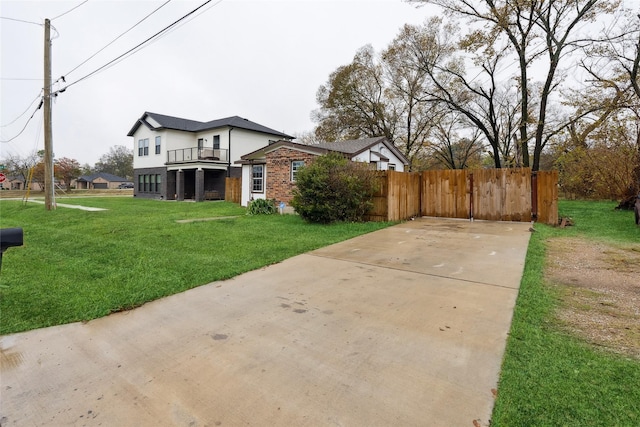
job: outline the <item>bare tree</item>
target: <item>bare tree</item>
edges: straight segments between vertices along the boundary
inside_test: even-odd
[[[620,2],[615,0],[408,0],[415,3],[425,3],[439,5],[450,15],[464,19],[473,24],[478,24],[483,27],[469,34],[481,44],[487,46],[505,37],[518,60],[519,69],[520,109],[520,142],[524,166],[532,166],[532,170],[538,170],[541,153],[549,139],[547,125],[547,114],[550,108],[551,96],[562,82],[561,75],[561,65],[571,61],[569,52],[593,41],[588,38],[581,37],[578,30],[580,24],[593,21],[598,15],[610,13],[618,7]],[[543,84],[536,96],[538,100],[537,116],[534,123],[531,116],[531,93],[529,73],[533,63],[544,64],[546,70]],[[529,139],[528,128],[532,123],[535,131],[532,165],[529,158]]]
[[[464,118],[458,113],[443,116],[436,125],[428,146],[430,153],[439,165],[441,165],[448,169],[464,169],[472,166],[476,166],[473,161],[478,161],[483,148],[480,131],[476,130],[470,137],[461,137],[458,131],[463,130],[467,126],[464,122]]]
[[[25,182],[28,178],[30,170],[36,166],[41,160],[41,156],[35,151],[30,154],[23,157],[17,154],[8,154],[3,160],[8,173],[11,175],[22,178]]]
[[[445,23],[439,18],[432,18],[423,26],[404,25],[404,35],[409,41],[414,62],[414,66],[424,71],[429,77],[428,84],[423,86],[423,101],[446,105],[449,110],[463,116],[470,126],[477,128],[486,140],[491,149],[491,156],[497,169],[503,166],[503,160],[508,160],[511,153],[513,130],[516,114],[515,104],[509,100],[514,96],[508,93],[508,88],[499,82],[498,69],[503,59],[504,49],[500,50],[489,49],[482,53],[472,57],[478,73],[475,77],[468,76],[466,71],[470,68],[469,55],[461,48],[473,50],[472,42],[459,44],[457,27],[449,23]]]

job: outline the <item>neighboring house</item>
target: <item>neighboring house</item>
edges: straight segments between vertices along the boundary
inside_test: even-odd
[[[11,175],[7,177],[5,182],[1,184],[2,188],[9,190],[23,190],[26,188],[25,184],[25,180],[22,176],[18,175]]]
[[[26,181],[23,176],[19,175],[15,175],[13,176],[8,176],[5,182],[0,185],[3,188],[9,190],[26,190],[27,186]],[[44,191],[44,184],[35,180],[30,183],[30,190],[34,192],[39,192]],[[54,184],[56,188],[60,188],[60,186],[65,184],[55,179]]]
[[[341,153],[354,162],[364,162],[370,164],[377,170],[394,170],[403,172],[409,163],[405,156],[389,141],[384,136],[365,139],[306,145],[287,141],[278,141],[243,156],[239,162],[242,166],[242,192],[241,203],[244,207],[253,199],[261,198],[274,199],[279,202],[289,203],[292,197],[291,191],[295,185],[295,178],[298,168],[310,162],[317,156],[333,152]]]
[[[274,140],[291,140],[293,137],[240,117],[236,116],[206,122],[202,122],[146,112],[137,121],[127,135],[134,138],[134,196],[175,200],[192,199],[196,201],[217,198],[224,199],[226,177],[241,177],[241,167],[231,166],[245,154],[256,150]]]
[[[130,182],[128,179],[116,176],[112,174],[100,172],[92,175],[80,176],[76,181],[76,189],[117,189],[121,184]]]

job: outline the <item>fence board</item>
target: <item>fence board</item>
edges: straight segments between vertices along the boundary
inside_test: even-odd
[[[542,223],[553,225],[557,225],[559,220],[558,215],[558,171],[539,171],[537,174],[538,189],[537,194],[537,199],[538,213],[537,220]]]
[[[241,178],[235,178],[227,177],[225,181],[225,200],[234,203],[241,203]]]

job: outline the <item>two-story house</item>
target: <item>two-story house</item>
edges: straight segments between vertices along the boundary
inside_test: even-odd
[[[235,162],[240,160],[242,155],[252,152],[274,140],[293,140],[291,136],[243,118],[236,116],[205,122],[201,122],[153,113],[145,112],[136,122],[127,135],[134,138],[134,196],[170,200],[179,200],[192,199],[199,202],[207,198],[224,198],[226,177],[241,177],[241,167],[234,166]]]

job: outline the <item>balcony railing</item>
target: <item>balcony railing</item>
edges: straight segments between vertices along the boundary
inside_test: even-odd
[[[195,161],[205,161],[228,162],[228,149],[203,148],[194,147],[185,149],[169,150],[167,153],[167,163],[175,163]]]

